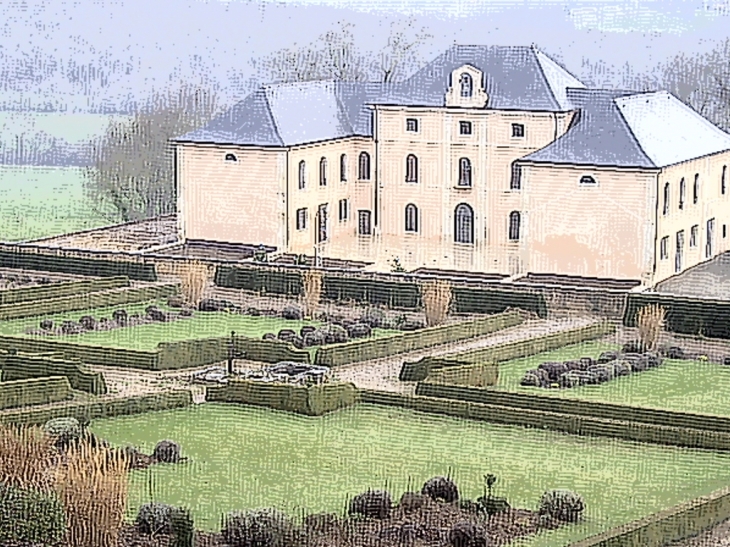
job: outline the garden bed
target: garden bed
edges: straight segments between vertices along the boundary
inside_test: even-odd
[[[492,473],[499,477],[495,494],[506,497],[513,507],[534,510],[543,491],[553,488],[566,488],[580,493],[586,501],[585,521],[538,534],[522,544],[537,547],[564,545],[730,485],[730,455],[726,454],[558,434],[547,431],[534,431],[370,405],[358,405],[323,418],[308,418],[270,410],[230,405],[206,404],[181,410],[93,421],[92,430],[115,445],[132,444],[148,452],[162,436],[179,442],[189,462],[176,466],[157,466],[131,474],[129,517],[133,517],[141,504],[149,501],[149,484],[154,484],[153,498],[157,501],[190,507],[198,529],[218,531],[222,512],[273,506],[297,518],[307,514],[326,512],[340,514],[347,499],[370,488],[389,490],[395,501],[406,491],[419,490],[424,481],[433,476],[449,474],[459,486],[462,498],[474,499],[482,494],[483,474]],[[223,442],[219,439],[239,439],[243,442]]]

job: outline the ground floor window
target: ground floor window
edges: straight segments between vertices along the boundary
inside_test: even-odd
[[[359,210],[358,213],[358,235],[371,235],[371,212],[366,210]]]

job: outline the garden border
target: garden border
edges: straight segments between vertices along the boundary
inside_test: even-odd
[[[92,371],[79,361],[65,360],[57,357],[9,354],[0,356],[2,364],[0,375],[2,383],[9,381],[34,378],[40,378],[52,376],[66,376],[73,390],[84,391],[97,396],[107,394],[108,390],[106,382],[102,373]]]
[[[33,405],[39,405],[58,402],[70,399],[72,395],[71,386],[68,379],[64,376],[55,375],[41,378],[23,379],[4,382],[0,382],[0,414],[6,410],[13,410]]]
[[[46,285],[40,285],[0,290],[0,306],[25,302],[52,299],[86,293],[126,287],[130,287],[130,279],[125,276],[116,276],[96,279],[63,281]]]

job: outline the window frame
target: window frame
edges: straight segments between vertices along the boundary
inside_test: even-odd
[[[511,164],[510,181],[510,191],[522,190],[522,165],[515,161]]]
[[[662,212],[663,216],[667,216],[669,213],[671,194],[670,187],[670,183],[666,182],[663,189],[663,201]]]
[[[690,230],[689,245],[690,248],[694,248],[698,247],[699,224],[696,224],[691,226]]]
[[[457,205],[454,210],[454,244],[470,245],[474,245],[475,241],[475,218],[474,209],[467,203],[462,202]],[[466,227],[462,224],[467,217],[470,225]],[[468,212],[468,218],[464,213],[460,215],[460,211],[464,211]],[[460,237],[465,233],[470,237],[467,238]],[[468,241],[464,241],[463,239],[468,239]]]
[[[404,211],[405,215],[405,232],[410,234],[414,233],[418,233],[420,229],[419,222],[419,210],[417,206],[412,203],[408,203],[405,207]]]
[[[360,209],[362,210],[358,210],[358,228],[357,228],[359,236],[368,236],[372,235],[372,212],[369,210],[364,210]],[[363,231],[363,222],[366,219],[368,232]]]
[[[347,154],[344,153],[340,155],[340,182],[347,182],[348,160]]]
[[[226,153],[225,156],[224,161],[229,162],[238,162],[238,158],[237,158],[236,154],[232,153],[228,152],[230,153]]]
[[[728,167],[727,165],[723,165],[721,175],[721,195],[727,195],[727,175]]]
[[[419,183],[419,163],[418,158],[414,153],[409,153],[406,157],[406,165],[405,182],[410,183]]]
[[[593,175],[585,174],[580,177],[579,181],[579,185],[585,187],[591,187],[596,186],[598,185],[598,181],[596,179]]]
[[[306,207],[301,208],[297,209],[296,214],[296,231],[303,231],[307,229],[308,219],[308,211]]]
[[[685,205],[686,197],[686,181],[683,176],[680,181],[679,193],[678,202],[678,209],[683,211]]]
[[[323,187],[327,185],[327,169],[328,165],[327,158],[323,156],[320,160],[319,165],[319,186]]]
[[[660,256],[660,260],[667,260],[669,257],[668,248],[669,236],[665,236],[660,239],[660,247],[659,252]]]
[[[349,198],[344,198],[339,200],[338,207],[338,219],[340,223],[349,221]]]
[[[358,157],[358,180],[365,181],[371,181],[371,159],[370,154],[366,151],[361,151]]]
[[[459,160],[459,171],[458,175],[457,186],[463,188],[471,188],[473,185],[473,176],[472,165],[471,160],[467,157],[460,157]]]
[[[473,123],[468,120],[459,120],[459,136],[473,136]]]
[[[303,191],[306,187],[306,160],[300,160],[298,167],[298,188]]]
[[[465,71],[460,74],[459,80],[460,90],[460,98],[469,98],[473,97],[474,91],[474,79],[470,73]]]
[[[694,177],[693,188],[693,203],[694,205],[698,204],[699,200],[699,194],[700,190],[699,181],[699,177],[700,177],[699,173],[696,173]]]
[[[508,228],[508,240],[511,242],[516,242],[520,241],[521,237],[521,224],[522,216],[520,211],[513,210],[509,213]]]
[[[525,138],[526,133],[525,124],[515,122],[511,124],[512,132],[512,138]]]
[[[416,118],[415,118],[410,117],[406,118],[406,132],[413,133],[418,133],[419,131],[419,120]]]

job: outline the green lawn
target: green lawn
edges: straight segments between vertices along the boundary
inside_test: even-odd
[[[405,490],[418,489],[431,476],[450,473],[460,487],[463,497],[474,498],[481,494],[484,473],[495,473],[499,479],[494,494],[507,496],[513,506],[535,508],[544,489],[569,488],[583,494],[587,504],[586,522],[530,539],[530,547],[551,547],[565,544],[730,485],[730,454],[640,444],[610,439],[582,437],[426,414],[395,408],[361,405],[318,418],[237,405],[205,404],[182,409],[93,421],[92,430],[118,447],[131,443],[150,454],[157,441],[168,438],[179,442],[190,461],[179,465],[162,465],[131,473],[129,517],[133,517],[141,504],[152,500],[191,507],[198,528],[217,530],[221,514],[230,510],[273,506],[295,516],[324,510],[341,514],[348,497],[370,488],[387,488],[397,500]]]
[[[81,168],[16,166],[0,165],[0,241],[24,240],[62,234],[75,231],[103,226],[111,223],[92,212],[83,190],[83,172]]]
[[[178,320],[168,323],[153,323],[132,327],[115,329],[108,331],[91,332],[75,335],[52,337],[38,334],[38,338],[82,343],[101,346],[143,350],[154,350],[159,342],[169,342],[216,337],[229,336],[232,330],[238,335],[260,339],[267,332],[277,333],[281,329],[288,328],[297,331],[304,325],[319,326],[318,322],[287,320],[275,317],[256,317],[220,312],[196,312],[193,317]],[[56,324],[66,320],[78,321],[83,315],[91,315],[96,318],[105,317],[111,318],[112,312],[116,309],[126,309],[129,314],[138,313],[144,314],[144,309],[153,303],[164,309],[168,308],[161,302],[147,302],[140,304],[93,309],[47,316],[5,321],[0,321],[0,334],[13,335],[23,334],[28,328],[38,328],[42,319],[52,319]],[[374,329],[374,336],[388,336],[395,332],[383,329]]]
[[[527,370],[535,368],[541,363],[547,361],[562,361],[587,356],[597,358],[602,351],[620,348],[595,341],[571,346],[525,358],[500,364],[498,389],[549,396],[572,398],[600,402],[630,405],[694,413],[730,416],[730,367],[717,364],[683,360],[665,360],[660,367],[624,377],[620,377],[604,384],[585,386],[569,389],[548,389],[520,386],[519,382]]]

